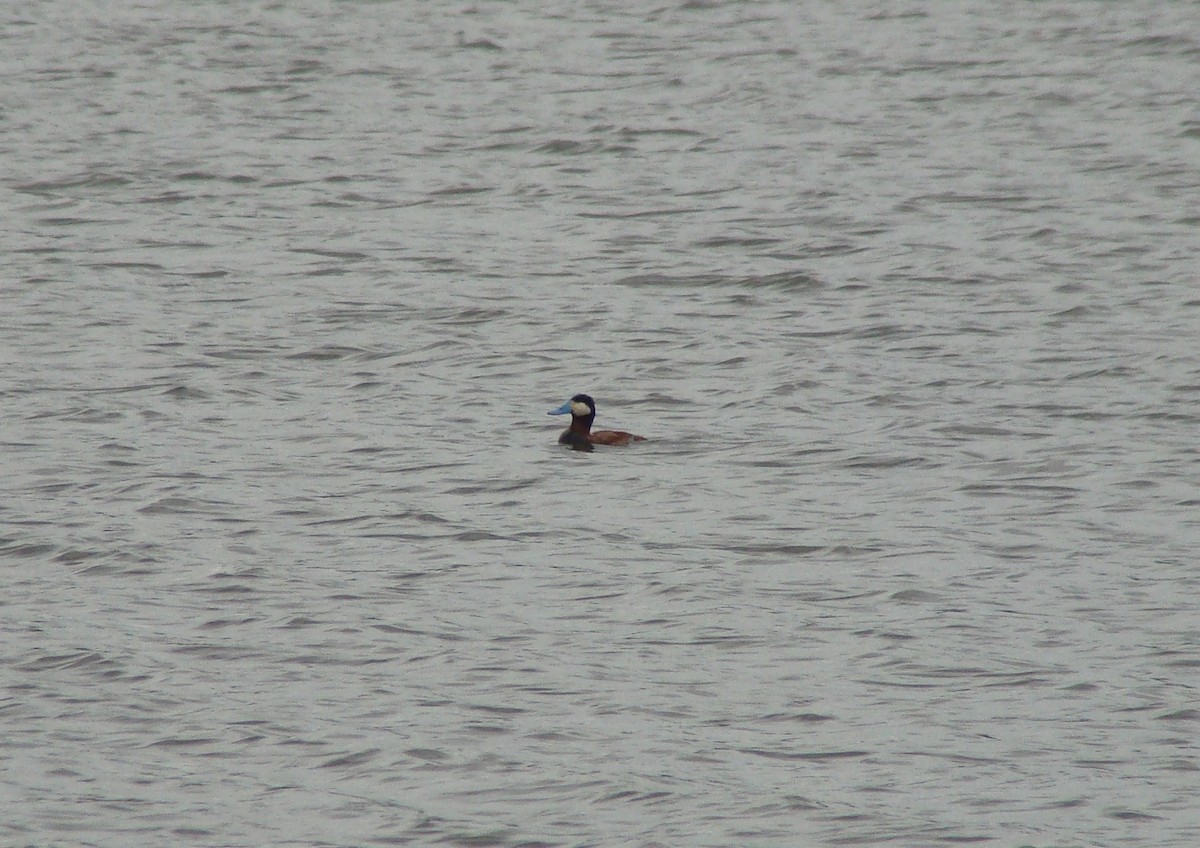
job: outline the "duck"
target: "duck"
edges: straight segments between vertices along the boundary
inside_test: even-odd
[[[606,430],[591,431],[591,427],[596,414],[596,407],[593,398],[586,394],[577,394],[558,408],[550,411],[548,415],[557,415],[572,414],[571,426],[561,434],[558,440],[559,444],[570,446],[573,450],[592,451],[595,445],[624,446],[636,441],[645,441],[645,437],[624,431]]]

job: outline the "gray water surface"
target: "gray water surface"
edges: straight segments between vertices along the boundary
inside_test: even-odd
[[[27,846],[935,846],[1191,846],[1200,842],[1200,551],[1199,10],[1193,3],[853,4],[770,2],[433,4],[348,2],[103,4],[44,0],[0,10],[0,398],[0,844]],[[580,390],[597,397],[598,424],[646,434],[646,443],[584,455],[560,449],[549,410]]]

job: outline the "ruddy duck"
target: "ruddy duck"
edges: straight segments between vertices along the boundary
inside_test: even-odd
[[[596,409],[593,399],[585,394],[577,394],[557,409],[550,411],[549,415],[572,414],[571,426],[561,434],[558,440],[560,444],[567,445],[575,450],[592,451],[594,445],[622,446],[634,441],[644,441],[645,437],[622,431],[604,430],[592,431],[591,427],[595,417]]]

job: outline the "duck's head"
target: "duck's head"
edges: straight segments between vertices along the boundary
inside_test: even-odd
[[[574,417],[586,417],[595,415],[595,404],[592,398],[585,394],[578,394],[558,408],[547,413],[550,415],[559,415],[570,414]]]

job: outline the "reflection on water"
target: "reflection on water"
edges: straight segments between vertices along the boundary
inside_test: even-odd
[[[170,3],[94,14],[50,1],[4,14],[5,247],[3,517],[5,841],[29,843],[588,845],[1195,844],[1200,826],[1194,807],[1197,525],[1195,220],[1196,75],[1189,8],[1143,3],[998,11],[940,3],[900,15],[804,4],[691,3],[644,13],[603,7],[419,9],[380,3],[231,9]],[[563,450],[545,410],[578,391],[597,396],[602,425],[647,434],[649,442],[586,454]]]

